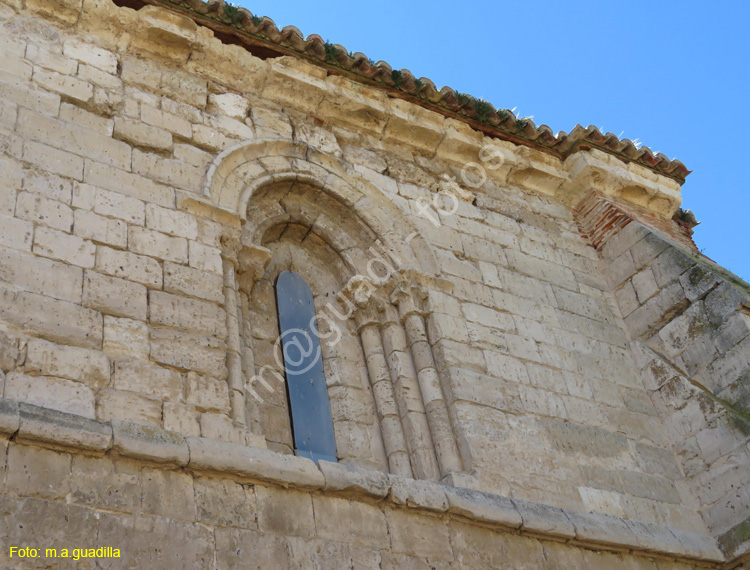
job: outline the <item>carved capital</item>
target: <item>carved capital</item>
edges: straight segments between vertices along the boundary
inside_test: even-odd
[[[242,244],[237,254],[238,263],[239,283],[242,290],[249,295],[255,283],[262,278],[268,265],[269,265],[272,255],[270,250],[264,247],[252,244]]]
[[[382,321],[382,314],[384,310],[384,305],[382,293],[380,287],[368,279],[359,276],[350,280],[342,290],[339,296],[339,302],[349,305],[349,310],[352,310],[358,329],[371,325],[380,325]]]
[[[425,315],[425,301],[427,297],[427,292],[422,286],[407,280],[402,280],[397,283],[392,292],[390,298],[394,305],[398,307],[401,320],[412,314]]]
[[[223,258],[232,262],[236,268],[237,264],[238,254],[240,246],[240,239],[239,235],[231,234],[225,234],[220,237],[220,244],[221,254]]]

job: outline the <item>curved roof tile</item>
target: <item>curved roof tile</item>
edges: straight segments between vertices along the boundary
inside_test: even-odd
[[[438,90],[432,81],[426,78],[416,78],[408,69],[394,70],[384,61],[373,62],[364,53],[350,53],[341,44],[329,44],[320,35],[310,34],[305,38],[300,30],[292,25],[279,30],[271,18],[256,16],[246,9],[218,0],[142,0],[147,3],[165,6],[181,11],[203,25],[224,32],[230,31],[245,42],[247,47],[255,45],[278,50],[281,55],[297,55],[335,72],[343,72],[353,78],[384,89],[403,98],[448,116],[454,117],[491,136],[530,146],[557,155],[562,159],[581,148],[596,148],[630,162],[635,162],[682,183],[690,172],[682,162],[659,153],[655,154],[646,146],[638,146],[629,139],[620,139],[612,133],[602,133],[597,127],[576,125],[569,134],[562,131],[556,134],[546,125],[536,126],[531,119],[517,117],[511,110],[495,108],[488,102],[460,93],[446,86]]]

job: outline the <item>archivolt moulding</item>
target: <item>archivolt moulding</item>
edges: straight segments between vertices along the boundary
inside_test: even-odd
[[[403,212],[378,188],[355,173],[350,173],[344,162],[303,143],[279,139],[266,139],[241,143],[227,149],[218,155],[208,169],[203,190],[204,197],[208,198],[214,206],[237,215],[245,222],[247,218],[247,208],[253,195],[262,187],[281,182],[299,182],[319,189],[340,202],[372,230],[385,245],[393,244],[405,256],[403,269],[414,268],[428,275],[436,275],[438,266],[429,247]]]

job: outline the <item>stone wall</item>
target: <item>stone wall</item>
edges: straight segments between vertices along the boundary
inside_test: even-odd
[[[633,221],[602,243],[601,251],[608,280],[614,291],[631,338],[636,361],[646,387],[652,391],[651,398],[663,420],[664,434],[677,452],[689,490],[711,533],[718,536],[736,554],[747,551],[749,544],[747,531],[750,473],[750,424],[748,390],[750,375],[750,285],[648,226]]]
[[[559,544],[548,527],[509,532],[506,519],[485,530],[480,512],[435,507],[430,498],[394,499],[395,491],[353,502],[331,497],[322,483],[283,492],[290,480],[242,472],[220,465],[191,464],[193,453],[158,468],[159,453],[129,455],[117,442],[92,449],[49,437],[22,443],[24,428],[9,429],[3,483],[11,537],[24,538],[18,517],[69,517],[104,537],[128,528],[129,557],[147,556],[152,535],[177,533],[192,544],[190,553],[164,545],[161,557],[174,566],[231,565],[230,552],[254,548],[275,560],[331,567],[346,559],[356,568],[418,565],[417,558],[454,567],[501,566],[505,556],[531,567],[682,567],[676,562],[647,562],[644,552],[712,565],[718,560],[708,547],[693,551],[681,536],[724,535],[747,515],[746,498],[725,505],[733,484],[746,484],[747,441],[723,419],[723,409],[683,391],[691,384],[646,375],[652,349],[725,400],[744,406],[736,363],[747,355],[741,311],[711,337],[712,356],[679,340],[675,306],[727,317],[734,299],[714,302],[727,288],[701,276],[682,289],[678,245],[667,245],[627,274],[621,255],[635,256],[651,241],[627,242],[630,225],[597,251],[581,232],[572,207],[593,190],[667,220],[679,202],[679,184],[640,165],[625,165],[600,150],[581,151],[566,159],[484,136],[471,127],[292,57],[260,59],[182,16],[149,6],[137,11],[102,0],[7,0],[0,4],[0,384],[5,402],[25,402],[97,431],[108,425],[227,445],[227,454],[255,453],[294,463],[284,387],[251,393],[253,377],[274,362],[273,343],[277,338],[272,282],[280,270],[292,268],[310,281],[319,310],[368,271],[377,252],[394,270],[342,325],[343,340],[323,353],[339,458],[376,478],[388,471],[439,489],[473,489],[488,501],[526,501],[565,509],[567,519],[602,516],[609,522],[592,541],[588,518]],[[637,556],[593,552],[628,542],[614,530],[625,520],[643,524]],[[682,434],[680,410],[709,410],[707,423]],[[469,560],[491,539],[508,546],[488,553],[494,560]],[[466,181],[467,163],[487,175],[481,185]],[[306,515],[288,517],[276,504],[298,505]],[[73,540],[44,527],[38,539]],[[727,480],[706,494],[705,480]],[[653,396],[672,389],[668,403]]]
[[[348,467],[344,463],[314,462],[266,450],[200,438],[183,438],[162,430],[114,420],[110,425],[5,399],[0,406],[0,432],[13,438],[0,440],[3,462],[0,507],[0,526],[6,539],[0,557],[3,568],[121,568],[144,567],[189,568],[414,568],[626,568],[672,570],[702,567],[715,568],[723,556],[707,536],[609,517],[562,510],[540,504]],[[120,549],[120,558],[64,560],[62,550],[95,546]],[[9,546],[40,548],[36,558],[11,558]],[[45,549],[56,549],[56,559]]]

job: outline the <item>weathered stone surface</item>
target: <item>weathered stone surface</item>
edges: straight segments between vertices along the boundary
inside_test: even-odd
[[[514,502],[506,497],[458,487],[445,487],[445,493],[449,504],[448,508],[449,512],[462,515],[473,519],[515,528],[521,527],[524,522]]]
[[[267,568],[278,568],[285,569],[289,568],[289,552],[286,539],[280,535],[233,528],[218,528],[216,532],[217,568],[221,570],[230,570],[241,566],[250,570],[263,570]]]
[[[70,346],[60,345],[39,339],[30,339],[27,345],[24,368],[28,372],[60,377],[81,382],[95,390],[105,387],[110,383],[110,361],[102,352]]]
[[[57,261],[53,261],[25,254],[0,247],[0,280],[33,293],[45,294],[60,300],[80,303],[82,273],[80,269],[68,266]]]
[[[127,243],[127,226],[123,221],[104,217],[90,211],[84,210],[76,210],[74,220],[74,232],[76,236],[89,240],[95,243],[101,243],[115,247],[124,248]]]
[[[441,512],[448,510],[449,502],[444,487],[436,483],[429,481],[411,479],[389,475],[390,493],[391,498],[395,504],[405,506],[417,506],[431,510]]]
[[[112,427],[108,424],[95,421],[78,415],[70,414],[47,408],[21,403],[19,409],[21,422],[17,437],[71,446],[77,448],[103,451],[109,449],[112,443]]]
[[[225,346],[222,341],[218,341],[210,337],[165,329],[150,329],[150,357],[157,362],[185,370],[191,370],[200,374],[212,375],[220,379],[225,378],[227,373],[226,368]]]
[[[384,474],[376,471],[361,469],[341,463],[337,463],[321,460],[317,464],[325,478],[325,489],[332,491],[355,495],[362,494],[384,499],[390,489],[389,478]]]
[[[398,509],[394,509],[386,511],[393,552],[417,556],[432,561],[450,561],[454,558],[450,544],[449,531],[443,520]]]
[[[582,513],[574,511],[566,511],[566,516],[574,526],[577,540],[599,544],[604,544],[635,547],[639,546],[636,537],[623,519],[609,516],[591,513]]]
[[[152,258],[127,252],[120,251],[105,247],[99,245],[97,253],[96,269],[114,277],[124,278],[150,287],[158,288],[162,287],[162,269],[158,262]]]
[[[175,371],[149,364],[145,362],[128,360],[115,362],[112,379],[113,387],[118,390],[126,390],[140,393],[167,402],[176,402],[182,400],[183,388],[182,376]]]
[[[113,460],[108,457],[94,457],[83,455],[73,455],[71,478],[71,491],[70,495],[73,503],[120,512],[135,512],[141,507],[141,465],[123,459]]]
[[[18,430],[20,425],[20,414],[18,402],[5,398],[0,398],[0,433],[11,435],[15,434]]]
[[[194,485],[197,513],[197,520],[206,524],[212,524],[224,527],[230,526],[237,528],[256,528],[256,503],[254,490],[251,486],[239,484],[230,480],[207,478],[195,478]]]
[[[195,495],[193,487],[193,480],[190,474],[179,471],[146,468],[141,473],[143,490],[142,497],[142,510],[147,513],[164,516],[173,519],[191,521],[196,521],[196,508]]]
[[[216,470],[225,471],[253,479],[275,481],[283,481],[303,487],[320,488],[325,484],[324,476],[310,459],[279,454],[269,450],[244,446],[202,438],[185,438],[190,448],[190,467],[196,469]]]
[[[164,268],[164,291],[171,293],[178,293],[219,303],[223,302],[223,280],[220,275],[165,261]]]
[[[17,339],[0,330],[0,370],[7,371],[13,369],[16,365],[19,355],[19,344]]]
[[[190,455],[186,441],[178,435],[159,428],[115,420],[112,420],[112,425],[114,440],[113,448],[120,453],[127,456],[145,459],[158,462],[175,463],[182,466],[187,465]]]
[[[134,358],[144,360],[148,359],[149,353],[149,341],[148,326],[142,322],[130,319],[105,316],[104,321],[102,350],[112,358]]]
[[[96,410],[97,418],[102,421],[119,420],[158,427],[162,422],[162,402],[138,393],[113,389],[107,389],[98,392],[96,402]]]
[[[147,315],[147,290],[145,286],[123,279],[107,276],[91,271],[87,271],[84,278],[83,306],[97,310],[103,314],[141,320],[145,320]]]
[[[7,461],[6,488],[9,493],[20,496],[60,499],[65,497],[69,489],[71,469],[71,455],[28,445],[11,444],[8,449]]]
[[[93,419],[95,417],[94,394],[90,388],[83,384],[62,378],[50,376],[32,376],[11,371],[6,377],[5,388],[5,397],[33,404],[44,408],[48,408]]]
[[[255,490],[258,506],[258,525],[260,530],[266,532],[272,532],[289,536],[297,536],[308,538],[315,536],[316,528],[314,516],[312,496],[308,493],[292,490],[286,490],[270,487],[256,486]]]
[[[226,338],[226,317],[223,309],[212,303],[156,291],[152,291],[149,296],[149,314],[151,322],[176,328],[185,331],[201,332],[219,338]]]
[[[390,544],[385,516],[379,507],[356,501],[350,501],[344,498],[335,498],[319,496],[315,496],[313,500],[317,537],[333,541],[352,543],[375,549],[381,549],[388,548]]]
[[[212,532],[209,528],[186,521],[179,521],[164,517],[143,515],[129,515],[102,513],[98,524],[100,541],[104,544],[129,544],[129,548],[123,549],[119,562],[125,567],[147,567],[157,561],[166,568],[172,567],[194,570],[204,570],[213,556],[214,545]]]

